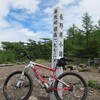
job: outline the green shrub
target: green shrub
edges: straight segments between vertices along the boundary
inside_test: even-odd
[[[88,85],[90,87],[96,89],[100,89],[100,81],[93,80],[89,80]]]

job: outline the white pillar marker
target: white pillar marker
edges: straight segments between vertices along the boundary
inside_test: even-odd
[[[56,67],[57,59],[59,59],[63,57],[63,48],[64,44],[63,40],[64,42],[63,37],[63,19],[64,21],[63,16],[63,12],[61,8],[58,7],[54,9],[53,16],[53,32],[52,47],[52,68],[55,68]],[[57,67],[56,76],[58,77],[61,73],[62,75],[63,71],[62,67]],[[56,100],[56,99],[52,93],[50,99],[52,100]],[[62,90],[59,90],[59,93],[61,97],[62,95]],[[59,86],[61,85],[60,83]]]

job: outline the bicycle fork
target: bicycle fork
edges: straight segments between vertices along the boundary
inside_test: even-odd
[[[19,79],[16,85],[17,88],[18,86],[18,88],[22,86],[23,85],[23,81],[25,77],[24,74],[26,72],[22,71],[22,74],[21,74]]]
[[[29,70],[29,66],[25,66],[25,67],[22,72],[20,76],[19,80],[16,85],[17,88],[18,86],[18,88],[22,86],[24,82],[23,80],[25,79],[25,75],[24,77],[25,72],[28,72]]]

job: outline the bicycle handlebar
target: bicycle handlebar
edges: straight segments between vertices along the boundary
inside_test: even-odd
[[[73,60],[66,58],[61,58],[57,60],[57,62],[56,66],[58,67],[62,67],[64,71],[65,70],[66,70],[65,64],[66,66],[70,60],[71,61]],[[30,56],[25,52],[21,53],[21,55],[25,57],[26,57],[30,60],[32,61],[32,60],[36,61],[37,60],[33,59],[34,58]]]
[[[21,55],[25,57],[26,57],[30,60],[32,61],[33,59],[34,61],[36,60],[32,58],[34,57],[29,56],[26,52],[21,53]]]

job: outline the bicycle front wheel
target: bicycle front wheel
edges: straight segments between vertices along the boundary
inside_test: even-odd
[[[30,78],[29,74],[25,73],[23,77],[24,77],[22,81],[21,77],[22,71],[17,71],[15,72],[14,72],[8,76],[4,83],[3,90],[4,95],[7,100],[27,100],[30,96],[32,92],[33,88],[33,85],[31,77]]]
[[[58,100],[86,100],[87,94],[88,94],[88,90],[87,85],[84,79],[78,74],[71,72],[67,72],[69,73],[64,73],[59,76],[58,79],[62,81],[64,83],[62,83],[58,81],[59,80],[55,81],[54,87],[56,90],[54,92],[55,96],[57,99]]]

